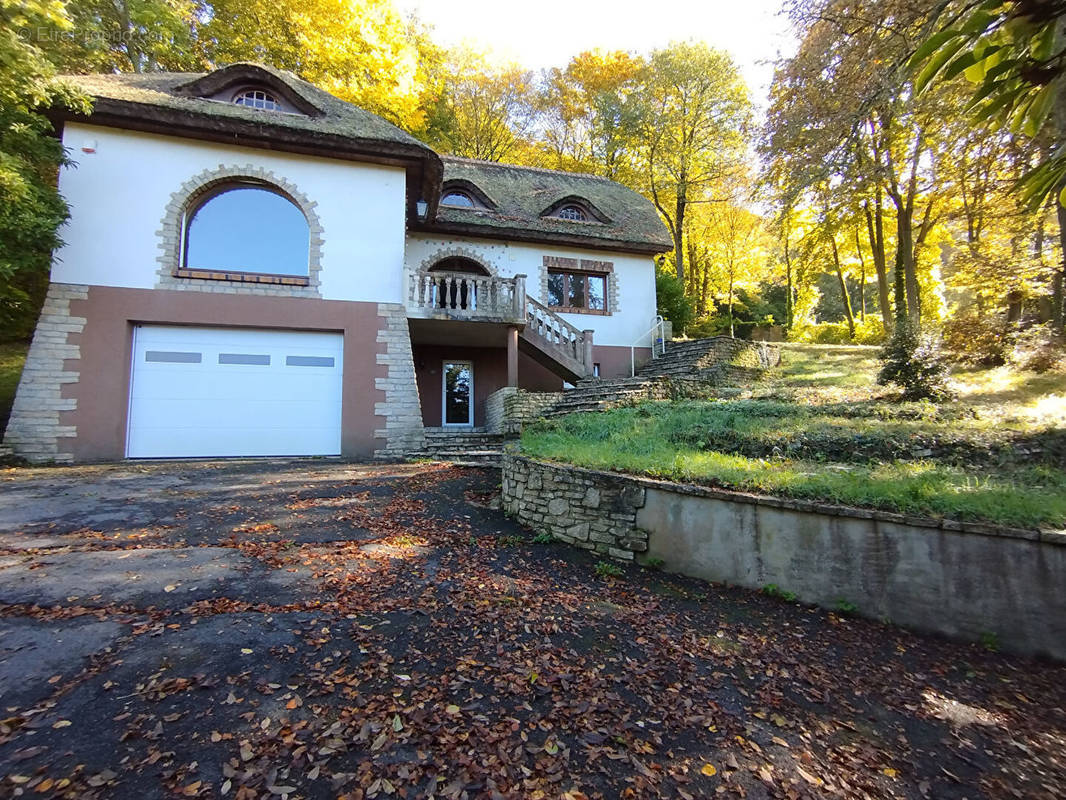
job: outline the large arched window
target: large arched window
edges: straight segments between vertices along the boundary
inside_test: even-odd
[[[268,185],[251,181],[227,183],[197,202],[186,214],[183,265],[185,269],[219,272],[233,272],[306,277],[309,271],[310,231],[308,221],[298,206],[284,194]]]

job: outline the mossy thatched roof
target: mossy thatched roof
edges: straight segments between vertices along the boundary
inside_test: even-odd
[[[434,227],[452,228],[489,233],[494,231],[529,234],[527,238],[606,247],[634,248],[651,252],[662,252],[672,247],[672,241],[654,206],[642,195],[612,180],[592,175],[443,156],[445,188],[454,181],[458,186],[468,183],[478,188],[494,206],[488,209],[442,207],[438,210]],[[544,216],[567,199],[583,202],[597,219],[581,222]]]

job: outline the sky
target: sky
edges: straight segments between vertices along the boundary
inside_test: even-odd
[[[572,56],[589,49],[622,50],[645,52],[681,40],[696,39],[730,52],[742,71],[757,105],[763,107],[772,76],[772,61],[779,55],[791,55],[795,46],[785,18],[779,14],[781,0],[651,0],[638,3],[631,0],[545,0],[521,3],[505,0],[395,0],[402,13],[413,12],[433,28],[435,41],[447,47],[467,42],[503,61],[513,61],[535,71],[552,66],[565,66]]]

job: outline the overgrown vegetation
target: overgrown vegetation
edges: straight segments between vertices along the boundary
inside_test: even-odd
[[[952,382],[960,400],[938,405],[927,402],[889,403],[873,381],[877,366],[874,348],[838,348],[791,345],[786,349],[780,374],[750,391],[748,399],[650,403],[596,414],[574,415],[528,428],[523,437],[523,451],[535,457],[682,481],[911,513],[1028,527],[1066,525],[1066,375],[1023,373],[1006,367],[960,372]]]
[[[27,351],[27,345],[20,343],[0,344],[0,436],[6,427]]]

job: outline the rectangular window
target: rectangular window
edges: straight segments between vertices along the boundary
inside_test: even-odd
[[[286,366],[323,367],[334,367],[334,357],[299,356],[286,356]]]
[[[201,363],[202,359],[202,354],[198,352],[151,351],[146,351],[145,356],[145,362],[184,363]]]
[[[218,357],[218,364],[224,364],[247,365],[260,365],[269,366],[272,358],[268,355],[250,354],[220,353]]]
[[[600,273],[593,273],[570,271],[551,270],[548,274],[548,306],[566,311],[590,311],[604,313],[608,312],[607,301],[607,275]]]
[[[548,277],[548,304],[551,306],[564,306],[565,286],[565,276],[561,273],[553,272],[549,272]]]

